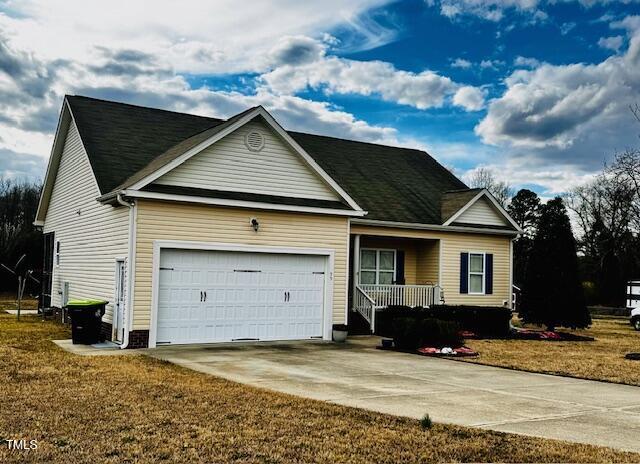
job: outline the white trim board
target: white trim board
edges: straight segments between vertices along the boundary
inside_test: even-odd
[[[158,306],[159,280],[160,256],[163,248],[190,250],[243,252],[258,253],[309,255],[326,256],[325,273],[325,282],[323,312],[323,340],[328,341],[332,340],[333,306],[333,289],[335,257],[334,249],[281,247],[253,245],[240,245],[225,243],[209,242],[154,240],[153,245],[152,272],[152,297],[149,334],[149,348],[155,348],[157,340]],[[234,343],[243,343],[239,341]]]
[[[362,208],[324,171],[315,161],[276,121],[262,106],[255,108],[209,138],[168,163],[139,181],[127,188],[134,190],[139,190],[186,161],[195,155],[249,122],[260,115],[266,122],[280,137],[287,144],[300,156],[310,168],[352,208],[357,212],[363,212]]]
[[[455,222],[459,217],[479,200],[479,199],[484,197],[488,199],[494,207],[516,230],[519,234],[523,232],[519,225],[513,220],[506,210],[502,207],[491,193],[487,189],[483,189],[466,204],[461,208],[442,225],[448,226]]]
[[[183,195],[168,194],[127,189],[122,192],[123,196],[134,198],[152,199],[166,201],[179,201],[191,203],[196,203],[221,206],[269,210],[285,211],[309,213],[348,216],[363,216],[367,213],[363,211],[344,210],[318,207],[297,206],[293,205],[276,204],[261,202],[240,200],[222,199]]]
[[[362,218],[350,218],[351,224],[360,225],[366,225],[384,227],[405,229],[424,230],[444,232],[472,233],[479,234],[518,236],[519,232],[512,230],[474,227],[460,226],[449,226],[433,224],[426,224],[402,222],[386,221],[377,220]]]

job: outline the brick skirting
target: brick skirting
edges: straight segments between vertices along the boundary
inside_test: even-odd
[[[149,330],[134,330],[129,332],[129,340],[127,348],[147,348],[149,340]]]

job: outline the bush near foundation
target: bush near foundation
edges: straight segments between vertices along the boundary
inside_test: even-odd
[[[393,320],[392,326],[394,342],[397,348],[409,350],[415,350],[423,346],[442,347],[457,347],[462,345],[463,340],[459,333],[460,329],[457,323],[450,321],[446,321],[428,318],[424,319],[419,319],[407,317],[400,317]]]
[[[417,320],[432,319],[456,323],[460,330],[470,331],[482,337],[507,337],[510,331],[511,309],[502,307],[489,307],[457,305],[435,305],[428,308],[401,306],[390,306],[376,312],[376,335],[388,337],[393,337],[393,321],[399,318],[408,318]]]

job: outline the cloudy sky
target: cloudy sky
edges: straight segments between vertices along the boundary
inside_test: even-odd
[[[640,101],[640,3],[633,0],[414,0],[393,3],[382,0],[317,1],[156,0],[152,3],[133,0],[88,1],[72,0],[0,0],[0,177],[42,179],[64,93],[78,94],[224,118],[261,103],[288,129],[424,149],[465,179],[481,165],[518,187],[530,187],[546,197],[589,179],[614,152],[639,145],[640,126],[633,119],[628,106]]]

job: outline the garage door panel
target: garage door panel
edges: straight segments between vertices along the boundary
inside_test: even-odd
[[[284,339],[308,339],[322,336],[323,326],[325,257],[304,255],[183,250],[167,249],[161,252],[160,267],[157,336],[157,343],[202,343],[230,341],[240,339],[277,340]],[[201,291],[206,293],[206,301],[201,301]]]

